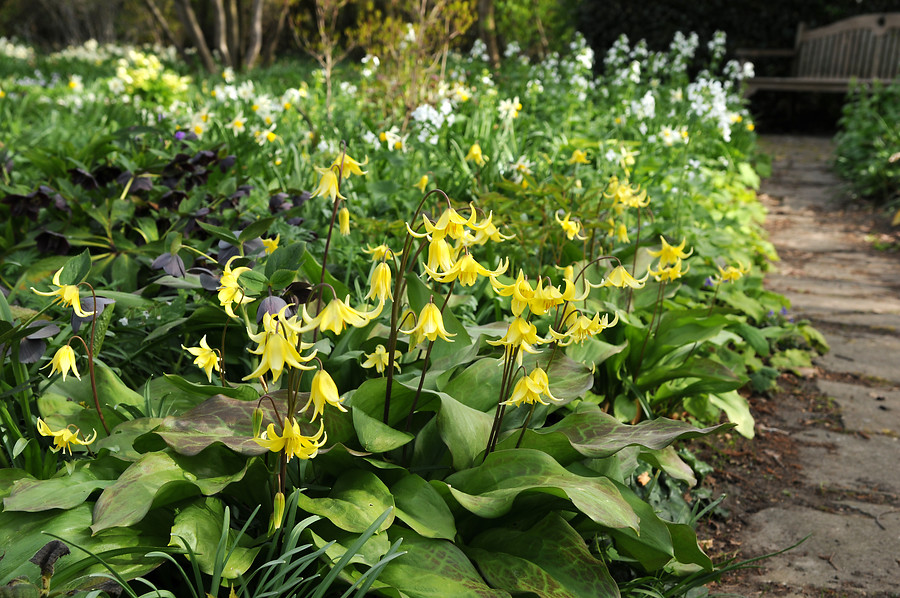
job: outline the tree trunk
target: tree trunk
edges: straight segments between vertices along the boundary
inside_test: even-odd
[[[213,16],[213,49],[218,52],[223,63],[227,65],[234,65],[226,38],[226,15],[223,0],[212,0]]]
[[[235,68],[239,68],[241,64],[241,47],[240,24],[240,14],[238,4],[238,0],[224,0],[226,9],[227,39],[231,60],[230,65]]]
[[[263,64],[268,65],[273,62],[275,53],[286,22],[290,7],[290,0],[284,0],[275,28],[274,32],[270,32],[263,55]]]
[[[164,36],[172,46],[178,49],[179,54],[182,54],[182,46],[176,39],[172,31],[159,8],[153,0],[143,0],[144,4],[150,13],[158,27],[160,28]]]
[[[478,0],[478,9],[480,36],[482,40],[486,44],[491,64],[494,69],[500,68],[500,57],[497,37],[495,16],[493,0]]]
[[[254,0],[251,9],[250,21],[247,45],[243,60],[244,68],[248,69],[253,67],[258,59],[262,46],[262,32],[263,0]]]
[[[175,0],[175,8],[179,18],[194,44],[197,49],[198,54],[205,69],[210,72],[215,72],[216,68],[216,64],[205,40],[201,29],[189,0]]]

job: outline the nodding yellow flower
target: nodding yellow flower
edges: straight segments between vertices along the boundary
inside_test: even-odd
[[[577,238],[584,241],[586,237],[580,235],[581,227],[580,221],[576,220],[570,220],[571,213],[567,213],[561,221],[558,213],[554,215],[556,220],[560,225],[569,240],[573,240]]]
[[[739,261],[737,266],[728,266],[723,269],[720,265],[718,268],[720,281],[732,283],[738,280],[750,271],[750,265],[746,266]]]
[[[444,326],[442,314],[439,308],[433,303],[430,302],[424,306],[419,315],[415,326],[408,330],[400,330],[401,333],[412,336],[415,340],[410,343],[416,346],[423,338],[433,342],[439,337],[448,342],[454,342],[450,337],[455,336],[455,333],[449,333]]]
[[[305,411],[311,404],[313,407],[313,413],[309,421],[314,421],[319,414],[324,414],[325,404],[329,404],[346,413],[347,409],[343,407],[336,384],[330,375],[324,369],[319,369],[314,376],[311,385],[310,395],[307,403],[300,411]]]
[[[470,148],[465,158],[466,161],[473,161],[479,166],[483,166],[489,158],[483,154],[483,153],[479,143],[475,142]]]
[[[445,272],[449,271],[454,267],[459,250],[453,249],[444,238],[433,239],[429,244],[426,266],[433,271],[441,270]]]
[[[683,239],[680,245],[676,246],[672,246],[666,241],[664,237],[660,236],[661,244],[661,249],[657,251],[648,250],[648,253],[653,257],[659,258],[658,268],[663,268],[669,265],[674,264],[679,260],[685,259],[693,254],[693,249],[686,253],[683,251],[686,244],[686,239]]]
[[[392,293],[391,284],[392,273],[389,265],[383,261],[376,265],[372,273],[370,283],[370,289],[364,299],[376,299],[383,303],[387,299],[393,300]]]
[[[384,345],[378,344],[373,353],[365,355],[366,359],[361,365],[365,368],[375,368],[377,373],[383,374],[389,362],[389,355]],[[394,350],[394,367],[397,371],[401,371],[399,360],[403,354],[400,351]]]
[[[649,273],[641,279],[636,279],[626,270],[624,266],[619,265],[610,272],[610,274],[597,286],[604,287],[612,286],[620,288],[628,287],[638,289],[643,287],[649,275]]]
[[[647,195],[646,191],[640,191],[640,185],[632,186],[626,181],[620,183],[618,177],[612,176],[607,189],[604,193],[605,197],[613,199],[614,207],[619,206],[633,208],[639,208],[646,207],[650,201]]]
[[[610,324],[607,313],[601,318],[598,312],[592,319],[586,316],[573,311],[570,315],[565,318],[563,322],[567,323],[567,329],[565,333],[558,333],[550,327],[549,334],[557,341],[560,346],[567,346],[573,343],[582,344],[585,339],[594,336],[607,328],[614,326],[618,323],[619,316],[617,312],[614,319]]]
[[[505,262],[501,261],[496,270],[489,270],[480,264],[468,253],[467,253],[443,273],[439,273],[425,265],[425,270],[428,275],[435,280],[442,283],[447,283],[457,280],[464,286],[473,286],[477,280],[478,275],[491,277],[500,275],[505,272],[509,264],[509,259]]]
[[[588,164],[590,163],[587,157],[587,152],[584,150],[575,149],[570,157],[567,161],[568,164]]]
[[[362,176],[367,174],[367,171],[362,171],[360,167],[368,163],[368,158],[366,157],[362,163],[359,162],[345,153],[343,156],[339,155],[333,162],[330,169],[341,168],[341,176],[346,179],[353,175],[357,175]]]
[[[346,325],[359,328],[366,325],[381,313],[384,304],[381,300],[378,305],[369,312],[361,311],[349,307],[349,294],[344,302],[337,298],[334,299],[314,317],[309,315],[304,304],[302,311],[302,317],[305,325],[296,329],[298,333],[307,332],[317,327],[320,331],[330,331],[337,335],[342,333]]]
[[[340,194],[339,187],[339,180],[334,170],[330,168],[322,168],[316,167],[315,169],[321,176],[319,183],[311,195],[311,197],[328,196],[333,203],[337,198],[344,199],[346,198]]]
[[[661,260],[657,271],[649,270],[649,274],[653,275],[657,282],[668,281],[674,281],[680,278],[689,271],[690,267],[688,266],[682,269],[682,260],[677,257],[675,263],[665,267],[664,268]]]
[[[338,215],[339,224],[339,228],[340,234],[345,236],[350,234],[350,212],[346,207],[342,207]]]
[[[52,284],[58,287],[56,290],[47,292],[38,291],[33,287],[30,289],[37,294],[43,296],[58,296],[56,300],[66,307],[72,307],[77,316],[83,318],[88,318],[94,314],[94,311],[88,312],[82,309],[80,298],[77,285],[61,284],[60,279],[63,268],[61,268],[53,275]]]
[[[533,346],[546,343],[548,340],[538,336],[536,326],[520,317],[516,317],[509,325],[507,330],[503,337],[495,341],[488,340],[487,343],[496,346],[503,346],[510,347],[514,349],[519,348],[523,351],[532,354],[540,353]],[[520,366],[522,362],[523,353],[519,352],[517,355],[517,360]]]
[[[283,433],[279,436],[275,430],[275,425],[270,423],[261,437],[252,439],[259,445],[273,452],[284,452],[288,463],[295,456],[304,460],[312,459],[317,455],[318,449],[325,445],[327,437],[324,431],[324,421],[320,421],[319,431],[314,436],[307,436],[303,435],[296,419],[286,417],[284,422]]]
[[[511,305],[512,314],[519,317],[528,303],[534,296],[534,290],[524,277],[523,271],[520,270],[515,282],[509,285],[502,284],[493,277],[491,277],[491,283],[494,290],[497,294],[504,297],[508,296],[512,298]]]
[[[280,239],[280,234],[273,239],[262,239],[263,246],[267,255],[273,253],[278,247]]]
[[[429,182],[429,178],[428,175],[422,175],[418,182],[412,186],[419,189],[424,194]]]
[[[51,360],[44,368],[48,367],[52,368],[50,374],[51,376],[57,372],[61,373],[64,381],[67,375],[70,370],[80,381],[80,376],[76,366],[76,357],[73,349],[68,345],[63,345],[54,355]]]
[[[231,270],[231,263],[239,256],[233,256],[226,264],[219,282],[218,293],[218,298],[228,316],[233,318],[237,317],[234,312],[232,306],[235,302],[239,305],[251,302],[253,299],[247,296],[244,290],[239,284],[239,277],[245,272],[251,271],[249,267],[239,267]]]
[[[49,448],[54,452],[58,452],[61,450],[65,453],[72,454],[71,445],[75,445],[86,446],[93,443],[97,436],[95,429],[89,438],[79,438],[80,430],[75,425],[70,425],[58,431],[53,431],[42,419],[38,418],[37,423],[37,430],[42,436],[53,436],[53,446]]]
[[[372,255],[372,261],[376,262],[389,260],[402,255],[402,252],[396,253],[384,244],[383,244],[373,248],[367,245],[367,248],[363,250],[364,252]]]
[[[277,382],[286,366],[297,369],[308,370],[314,369],[313,366],[306,366],[303,362],[308,362],[316,355],[317,351],[307,356],[301,356],[296,347],[296,340],[293,331],[283,319],[287,305],[276,316],[266,312],[263,318],[263,330],[257,334],[249,333],[249,337],[258,344],[257,348],[248,352],[261,356],[260,363],[256,369],[242,379],[249,380],[262,376],[267,372],[271,371],[273,378],[273,382]],[[300,343],[300,350],[312,348],[313,344]]]
[[[212,371],[221,372],[220,364],[217,353],[209,347],[205,334],[201,339],[198,347],[185,347],[183,344],[181,347],[195,357],[193,363],[203,370],[204,370],[208,377],[208,381],[211,383]]]
[[[457,212],[454,208],[450,207],[441,214],[437,221],[433,222],[423,213],[423,222],[426,232],[422,233],[416,233],[407,223],[407,230],[414,238],[423,238],[430,235],[433,240],[442,239],[448,236],[454,239],[458,239],[462,237],[464,233],[465,227],[476,229],[477,226],[485,226],[476,224],[476,214],[473,208],[468,219]]]
[[[536,366],[529,375],[523,377],[517,382],[509,399],[502,404],[518,406],[525,404],[533,404],[537,402],[544,405],[550,404],[542,400],[541,396],[545,395],[552,400],[556,401],[560,400],[553,396],[549,389],[549,379],[546,373],[543,369]]]

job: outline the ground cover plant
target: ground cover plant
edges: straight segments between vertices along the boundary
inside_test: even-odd
[[[691,524],[713,504],[689,493],[705,468],[675,442],[731,428],[752,437],[754,424],[741,389],[769,390],[780,368],[802,366],[824,341],[807,324],[791,322],[784,299],[763,289],[760,280],[773,251],[761,233],[752,121],[738,100],[743,69],[723,59],[724,37],[711,41],[712,62],[693,79],[686,74],[700,40],[680,34],[662,54],[622,38],[597,65],[584,40],[574,39],[568,53],[533,62],[509,45],[503,69],[490,71],[484,46],[440,56],[414,93],[397,95],[407,68],[373,56],[330,73],[293,63],[239,77],[229,70],[204,80],[153,51],[91,45],[44,58],[3,39],[4,70],[0,76],[0,207],[3,212],[0,319],[3,448],[0,583],[10,595],[123,592],[131,595],[232,595],[545,596],[683,595],[720,573],[700,547]],[[387,53],[398,56],[424,38],[411,23]]]

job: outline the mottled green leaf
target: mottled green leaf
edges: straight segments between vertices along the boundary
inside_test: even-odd
[[[524,492],[533,491],[543,492],[562,498],[568,498],[574,506],[597,523],[612,528],[637,528],[638,519],[631,507],[625,502],[616,488],[608,479],[600,477],[585,477],[569,472],[549,456],[540,451],[529,449],[495,451],[479,466],[453,474],[446,479],[446,483],[455,499],[466,509],[479,516],[489,518],[500,517],[510,511],[517,496]]]
[[[224,509],[222,502],[215,497],[205,497],[197,500],[179,511],[175,518],[171,531],[169,546],[184,548],[190,547],[196,555],[196,563],[204,574],[212,575],[216,566],[216,548],[223,533]],[[246,572],[251,566],[260,547],[249,547],[253,540],[246,535],[241,536],[236,545],[237,530],[229,528],[227,532],[228,537],[223,556],[233,549],[232,553],[221,569],[223,579],[234,579]]]
[[[527,531],[500,528],[490,530],[476,537],[466,552],[472,557],[484,577],[491,585],[514,593],[531,592],[542,598],[619,597],[619,591],[604,562],[595,558],[590,552],[583,538],[558,514],[552,513]]]
[[[342,474],[334,484],[328,497],[320,498],[311,498],[302,493],[298,498],[298,507],[310,513],[319,515],[329,520],[336,526],[349,532],[362,533],[389,507],[394,507],[394,500],[385,484],[373,473],[360,470],[349,470]],[[379,531],[387,529],[394,520],[393,513],[384,523]]]
[[[65,469],[60,470],[53,478],[42,480],[24,478],[14,482],[11,494],[3,500],[4,511],[36,512],[54,509],[71,509],[86,501],[93,492],[111,485],[128,464],[115,459],[108,458],[93,461],[81,461],[76,463],[71,474]]]
[[[414,439],[413,435],[393,428],[385,424],[379,419],[373,418],[357,407],[352,407],[351,410],[354,427],[358,438],[363,449],[369,452],[376,453],[386,452],[404,445]]]
[[[421,535],[430,538],[444,538],[452,541],[455,537],[456,531],[454,518],[446,503],[436,489],[420,476],[413,474],[406,474],[389,489],[395,500],[397,518],[404,522]]]
[[[477,361],[466,368],[452,379],[442,390],[465,406],[481,411],[486,412],[496,407],[499,400],[498,396],[503,369],[502,362],[495,358],[485,358]]]
[[[493,420],[492,415],[466,406],[447,394],[440,392],[441,408],[436,419],[440,435],[451,453],[454,468],[460,470],[471,466],[477,456],[486,448]]]

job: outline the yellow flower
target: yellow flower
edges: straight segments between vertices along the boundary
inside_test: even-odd
[[[387,299],[393,300],[391,285],[391,281],[392,273],[389,265],[385,262],[380,262],[373,270],[370,282],[370,290],[364,299],[376,299],[383,303]]]
[[[380,314],[385,303],[381,302],[369,312],[359,311],[349,307],[349,294],[344,302],[337,298],[334,299],[314,317],[309,315],[305,304],[301,313],[305,325],[296,329],[298,333],[306,332],[318,327],[320,331],[329,330],[339,336],[343,331],[346,324],[358,328],[363,327]]]
[[[463,286],[473,286],[479,275],[492,277],[497,276],[505,272],[508,267],[509,261],[499,263],[497,270],[490,271],[477,262],[470,254],[467,253],[443,273],[439,273],[432,269],[426,264],[425,269],[426,273],[434,279],[442,283],[448,283],[458,279]]]
[[[678,279],[688,272],[690,268],[689,266],[682,270],[682,260],[677,257],[675,263],[664,268],[661,260],[657,271],[649,270],[649,274],[653,275],[657,282],[666,281],[673,281]]]
[[[567,161],[568,164],[588,164],[590,163],[587,158],[587,152],[584,150],[575,149],[572,154],[572,155]]]
[[[280,239],[280,234],[273,239],[261,239],[264,246],[265,252],[267,255],[273,253],[278,247]]]
[[[195,357],[193,363],[206,372],[210,383],[213,370],[220,372],[221,370],[217,353],[209,347],[205,334],[201,339],[198,347],[186,347],[182,344],[182,349],[186,350]]]
[[[661,245],[661,249],[657,251],[647,250],[651,256],[659,258],[658,268],[662,268],[675,263],[679,260],[685,259],[693,254],[693,249],[685,254],[684,250],[686,243],[686,239],[683,239],[680,245],[676,246],[671,245],[660,235]]]
[[[487,340],[488,344],[495,346],[506,346],[514,349],[520,348],[525,352],[533,354],[540,353],[532,346],[546,343],[547,339],[542,338],[538,336],[536,326],[520,317],[516,317],[509,325],[507,330],[503,337],[495,341]],[[518,352],[517,360],[521,366],[523,354]]]
[[[270,423],[261,437],[252,439],[259,445],[273,452],[279,452],[284,451],[288,462],[295,456],[301,459],[306,460],[313,458],[317,455],[318,451],[325,443],[327,436],[324,432],[324,421],[321,421],[319,430],[314,436],[304,436],[301,431],[298,422],[294,419],[285,418],[283,433],[280,437],[275,430],[275,425]]]
[[[70,370],[80,381],[80,376],[76,366],[76,357],[73,349],[68,345],[63,345],[53,356],[50,363],[42,368],[51,367],[50,376],[57,372],[61,373],[64,381],[67,375]]]
[[[329,404],[346,413],[347,409],[343,407],[336,384],[330,375],[324,370],[320,369],[316,373],[313,378],[311,385],[310,397],[307,403],[300,411],[304,411],[312,404],[314,411],[309,421],[314,421],[319,414],[324,414],[325,404]]]
[[[466,161],[473,161],[479,166],[484,166],[489,157],[483,155],[483,153],[479,143],[475,142],[470,148],[465,158]]]
[[[346,207],[342,207],[338,214],[339,224],[339,228],[340,234],[345,236],[350,234],[350,212]]]
[[[614,286],[620,288],[628,287],[637,289],[643,287],[649,275],[649,273],[641,279],[635,279],[621,264],[611,271],[605,280],[600,283],[600,287]]]
[[[621,183],[617,177],[612,176],[608,187],[604,194],[607,198],[613,199],[613,207],[620,209],[624,207],[635,208],[641,208],[649,205],[649,201],[646,191],[641,191],[639,186],[630,186],[627,180]]]
[[[571,213],[567,213],[563,220],[560,220],[558,212],[555,216],[556,221],[559,223],[569,240],[575,239],[577,237],[580,241],[587,238],[580,235],[581,225],[580,221],[576,220],[570,220]]]
[[[339,181],[337,176],[333,169],[329,168],[328,169],[316,167],[315,169],[321,176],[320,180],[316,188],[311,195],[311,197],[324,196],[328,196],[333,203],[337,198],[344,199],[346,198],[339,193]]]
[[[228,315],[233,318],[237,317],[234,312],[232,307],[233,303],[242,304],[250,303],[253,299],[247,296],[245,292],[238,283],[240,275],[251,270],[247,267],[239,267],[232,270],[231,263],[239,256],[234,256],[227,261],[220,280],[220,285],[218,288],[218,299]]]
[[[77,285],[60,284],[60,277],[63,269],[62,268],[53,275],[52,283],[58,287],[56,290],[48,292],[41,292],[32,287],[32,291],[39,295],[46,296],[58,296],[57,300],[66,307],[71,306],[78,317],[87,318],[93,315],[93,311],[87,312],[82,309]]]
[[[429,244],[428,249],[427,261],[425,267],[434,271],[441,270],[445,272],[449,271],[454,267],[456,258],[458,251],[453,249],[444,238],[433,239]]]
[[[550,335],[558,342],[560,346],[567,346],[573,343],[577,343],[582,344],[586,338],[592,337],[601,332],[605,329],[616,325],[618,321],[618,312],[615,317],[612,323],[608,322],[608,314],[604,314],[601,319],[598,312],[592,319],[574,312],[564,320],[569,322],[567,329],[565,333],[559,333],[551,328],[549,330]]]
[[[307,356],[301,356],[296,347],[296,342],[290,327],[282,320],[287,305],[275,316],[267,312],[263,318],[263,330],[257,334],[249,333],[249,337],[258,344],[257,348],[248,352],[261,356],[260,363],[256,369],[242,379],[249,380],[262,376],[267,372],[271,371],[273,376],[273,382],[277,382],[286,366],[304,370],[310,370],[314,367],[302,365],[315,357],[317,350]],[[301,343],[299,349],[304,350],[311,348],[313,344]]]
[[[480,225],[476,225],[476,214],[474,209],[471,210],[471,214],[468,218],[464,217],[460,214],[454,208],[450,207],[441,214],[437,221],[433,222],[423,213],[423,221],[426,233],[416,233],[407,223],[407,230],[414,238],[422,238],[430,235],[433,240],[443,239],[448,236],[455,239],[461,238],[464,233],[465,227],[476,229]]]
[[[362,163],[358,162],[347,154],[343,154],[343,159],[340,155],[332,162],[331,169],[340,168],[342,178],[348,178],[353,174],[361,176],[367,174],[367,171],[362,171],[360,167],[367,164],[368,160],[367,156]]]
[[[365,355],[366,359],[361,365],[365,368],[375,368],[379,374],[383,374],[389,362],[389,355],[384,345],[378,344],[373,353]],[[398,362],[401,356],[401,352],[395,350],[394,355],[394,367],[400,372],[400,366]]]
[[[413,186],[419,189],[424,194],[429,182],[429,178],[428,175],[422,175],[418,182]]]
[[[378,262],[379,261],[384,261],[392,259],[396,256],[399,257],[403,252],[396,253],[384,244],[383,244],[373,248],[367,245],[367,248],[363,250],[363,251],[372,255],[372,261]]]
[[[513,315],[518,316],[523,312],[528,303],[534,296],[534,290],[524,278],[523,270],[520,270],[515,282],[509,285],[504,285],[492,277],[491,282],[494,291],[499,295],[512,297],[511,308]]]
[[[400,332],[414,337],[415,341],[410,343],[415,346],[424,338],[433,342],[439,337],[448,342],[454,342],[450,337],[455,335],[455,333],[450,333],[445,329],[441,311],[437,306],[430,302],[425,305],[420,313],[416,324],[412,329],[406,330],[400,330]]]
[[[750,271],[750,266],[745,266],[739,261],[737,266],[732,266],[730,265],[723,269],[722,267],[718,267],[719,275],[720,280],[724,282],[735,282]]]
[[[547,406],[549,404],[542,400],[541,395],[545,395],[552,400],[560,400],[553,396],[549,389],[549,380],[547,374],[543,369],[536,366],[529,375],[524,377],[517,382],[509,399],[502,404],[518,406],[524,403],[531,404],[537,402]]]
[[[72,455],[71,445],[75,445],[86,446],[90,444],[96,439],[97,435],[96,431],[88,438],[79,438],[80,430],[72,424],[58,431],[53,431],[49,427],[42,419],[38,418],[37,423],[37,429],[40,434],[44,436],[52,436],[54,446],[51,447],[51,451],[56,452],[60,451],[67,452]]]

